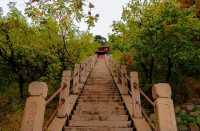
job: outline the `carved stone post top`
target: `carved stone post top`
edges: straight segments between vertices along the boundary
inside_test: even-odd
[[[135,72],[131,72],[130,75],[132,77],[138,77],[138,72],[134,71]]]
[[[171,88],[171,86],[167,83],[158,83],[160,84],[155,84],[152,89],[152,95],[154,99],[161,98],[171,98],[172,93]]]
[[[62,77],[62,82],[65,82],[71,79],[71,71],[67,70],[65,70],[64,72],[63,70]]]
[[[80,64],[75,64],[75,68],[79,68],[80,66]]]
[[[29,84],[29,88],[28,91],[31,96],[41,96],[45,98],[47,97],[48,91],[48,85],[44,82],[33,82]]]
[[[70,70],[67,70],[63,71],[63,72],[62,76],[65,77],[70,77],[71,75],[71,71]]]
[[[81,63],[80,65],[82,69],[84,68],[85,64],[86,63]]]
[[[138,72],[131,72],[130,74],[130,78],[132,81],[133,82],[138,84],[139,82],[139,76]]]
[[[79,73],[80,68],[80,64],[75,64],[74,70],[73,74],[75,75]]]
[[[121,68],[126,70],[127,66],[125,65],[121,65]]]

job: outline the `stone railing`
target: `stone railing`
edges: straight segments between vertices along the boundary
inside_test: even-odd
[[[42,82],[32,82],[29,86],[29,96],[26,101],[26,105],[25,106],[23,119],[21,127],[21,131],[42,131],[46,130],[51,131],[62,131],[62,129],[66,123],[74,107],[78,97],[89,75],[96,63],[96,56],[92,56],[87,59],[80,64],[76,64],[74,70],[73,74],[72,76],[71,71],[63,71],[63,73],[61,83],[59,89],[53,93],[50,97],[47,98],[48,92],[48,87],[46,83]],[[45,117],[46,111],[47,106],[54,100],[56,100],[56,98],[58,98],[58,102],[57,107],[53,112],[54,113],[46,114],[50,117],[46,118]]]
[[[118,87],[127,108],[136,127],[137,131],[177,131],[177,128],[175,114],[173,102],[171,98],[171,88],[169,84],[167,83],[163,83],[155,84],[152,89],[152,96],[153,100],[147,95],[144,92],[140,87],[139,84],[139,80],[138,73],[136,72],[131,72],[129,77],[127,73],[126,66],[122,65],[119,64],[110,57],[106,56],[106,64],[110,71],[112,75],[116,85]],[[152,106],[154,116],[156,117],[154,122],[150,118],[148,112],[147,114],[144,108],[143,108],[141,100],[146,100],[148,104]]]

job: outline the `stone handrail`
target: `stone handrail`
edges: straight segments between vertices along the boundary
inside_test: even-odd
[[[70,114],[83,87],[89,75],[96,63],[96,56],[91,56],[80,64],[76,64],[74,69],[73,76],[71,75],[71,71],[63,71],[63,73],[61,83],[59,89],[52,94],[48,99],[46,99],[48,92],[48,87],[46,83],[44,82],[32,82],[29,86],[29,96],[26,101],[24,112],[23,119],[21,127],[21,131],[41,131],[45,130],[52,131],[62,131],[62,127],[67,123],[64,122],[66,122]],[[57,107],[47,120],[44,118],[46,109],[48,104],[52,102],[56,97],[60,97],[58,102]]]
[[[144,92],[140,87],[139,84],[139,80],[138,73],[136,72],[131,72],[129,77],[127,73],[126,66],[118,64],[116,61],[111,58],[111,57],[107,56],[106,59],[106,64],[110,71],[118,88],[119,88],[121,95],[125,102],[125,105],[130,109],[128,109],[135,124],[137,131],[151,131],[149,130],[158,131],[177,131],[177,128],[175,115],[173,102],[171,98],[171,88],[169,84],[167,83],[161,83],[153,85],[152,92],[152,96],[154,100],[151,100]],[[141,97],[142,97],[153,107],[156,118],[155,122],[152,122],[149,116],[145,111],[141,103]],[[150,128],[145,128],[144,124],[138,124],[140,119],[143,120],[144,118],[147,124],[148,122],[148,124]],[[128,102],[127,96],[130,96],[131,103]]]

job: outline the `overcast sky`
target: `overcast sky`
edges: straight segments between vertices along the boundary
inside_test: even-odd
[[[109,32],[110,34],[111,30],[111,26],[113,21],[115,20],[119,20],[121,16],[122,10],[122,6],[126,4],[130,0],[90,0],[95,5],[95,9],[93,13],[98,13],[100,16],[99,20],[95,27],[92,30],[92,31],[96,36],[96,34],[101,35],[106,37]],[[0,0],[0,7],[4,7],[3,8],[5,14],[8,10],[7,3],[10,1],[16,1],[17,3],[17,8],[21,10],[23,12],[25,6],[24,1],[25,0]],[[87,28],[86,24],[82,23],[78,24],[81,30],[86,30]],[[86,0],[87,4],[89,0],[87,0]],[[87,12],[87,7],[85,11]]]

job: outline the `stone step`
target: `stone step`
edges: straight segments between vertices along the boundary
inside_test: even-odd
[[[85,91],[98,92],[120,92],[116,89],[87,89],[87,88],[82,91],[84,92]]]
[[[78,102],[122,102],[122,100],[118,99],[119,100],[111,99],[79,99]]]
[[[102,77],[103,76],[97,77],[96,77],[98,75],[94,74],[91,74],[91,76],[88,80],[88,81],[92,80],[91,81],[97,80],[95,81],[106,81],[110,82],[112,79],[113,78],[109,76],[111,75],[105,75]],[[93,75],[96,75],[95,78]]]
[[[113,90],[107,91],[101,90],[97,91],[99,90],[83,90],[82,94],[83,93],[89,93],[87,92],[91,93],[95,93],[93,94],[98,93],[111,94],[115,93],[119,94],[119,91],[117,90]]]
[[[112,78],[111,77],[107,77],[106,79],[106,75],[104,78],[100,77],[102,78],[98,77],[94,77],[92,78],[90,77],[87,82],[93,82],[91,83],[95,82],[108,83],[113,83]],[[91,76],[92,76],[92,75],[91,74]]]
[[[112,90],[117,91],[115,90],[119,91],[118,90],[117,88],[109,87],[97,87],[93,86],[95,87],[85,87],[84,90],[90,90],[94,91],[92,90],[103,91],[111,91],[109,90],[114,91]]]
[[[85,83],[87,84],[83,87],[88,88],[116,88],[112,85],[115,85],[112,83],[108,83],[105,85],[111,85],[107,87],[108,86],[100,85],[101,84],[95,85],[88,85],[88,83]]]
[[[97,81],[97,83],[93,82],[96,83],[91,85],[87,83],[86,84],[84,87],[87,88],[115,88],[113,83],[101,84],[100,85]]]
[[[93,77],[93,73],[90,78],[87,80],[90,82],[96,81],[105,82],[111,82],[112,81],[112,77],[109,76],[111,75],[105,75],[102,77],[95,77],[97,76]],[[95,75],[95,74],[94,73],[94,75]]]
[[[80,95],[110,95],[115,96],[116,95],[120,95],[120,93],[118,92],[86,92],[82,91],[84,92]]]
[[[110,84],[106,83],[108,84],[95,82],[93,83],[86,83],[85,87],[87,88],[113,88],[113,84]],[[88,87],[88,86],[89,86],[90,87]]]
[[[70,120],[68,124],[68,126],[77,127],[75,126],[80,127],[111,127],[120,128],[124,128],[131,127],[132,124],[131,121],[72,121]]]
[[[122,105],[120,105],[114,104],[116,105],[113,104],[109,106],[107,105],[98,104],[100,105],[94,104],[78,104],[76,107],[76,109],[81,109],[79,108],[86,109],[108,109],[109,110],[114,109],[118,110],[116,109],[124,109],[126,108]]]
[[[76,109],[76,111],[80,112],[81,111],[92,111],[99,112],[106,111],[111,110],[109,111],[123,112],[125,109],[123,107],[119,108],[114,108],[110,107],[104,108],[94,108],[96,107],[92,108],[85,108],[78,106]]]
[[[65,126],[64,131],[134,131],[134,129],[132,128],[116,128],[102,127],[66,127]]]
[[[82,98],[108,98],[106,99],[113,98],[117,98],[121,99],[121,98],[120,94],[113,95],[105,94],[82,94],[79,98],[79,99]]]
[[[93,103],[89,102],[79,102],[76,104],[83,106],[81,105],[86,106],[93,106],[91,105],[96,106],[94,105],[105,106],[103,105],[108,106],[123,106],[124,105],[123,102],[91,102]]]
[[[127,115],[112,115],[108,116],[102,115],[86,115],[80,114],[82,115],[73,115],[71,119],[71,120],[86,121],[96,120],[103,121],[112,121],[116,120],[121,121],[128,121],[129,120],[129,116]]]
[[[113,94],[111,95],[121,94],[117,91],[105,91],[107,92],[103,91],[83,91],[82,94]]]
[[[98,114],[103,115],[114,115],[112,114],[119,115],[127,115],[127,112],[125,110],[113,111],[109,111],[105,110],[97,111],[92,110],[88,111],[87,110],[83,111],[85,110],[78,111],[80,110],[75,110],[73,114],[74,115],[79,115],[83,114],[92,115],[100,115]]]
[[[102,94],[98,93],[100,94],[93,94],[85,93],[83,94],[82,92],[81,97],[120,97],[121,99],[121,95],[119,94],[106,94],[100,93]]]
[[[98,81],[98,80],[87,80],[86,87],[88,84],[89,86],[94,86],[94,84],[99,84],[100,87],[101,85],[113,85],[113,81],[112,80],[108,80],[108,81],[102,80],[102,81]],[[98,85],[97,86],[98,86]]]
[[[112,86],[113,84],[112,80],[108,82],[104,81],[90,81],[88,80],[86,84],[86,86],[93,86],[98,85],[102,86],[103,85]]]
[[[66,131],[133,131],[134,129],[128,127],[132,127],[132,121],[129,121],[129,116],[127,110],[126,110],[119,91],[115,86],[113,82],[113,80],[105,64],[105,60],[98,60],[98,61],[95,67],[86,83],[80,96],[76,104],[76,106],[74,110],[70,116],[70,119],[68,123],[68,127],[63,128]]]
[[[122,101],[122,99],[117,97],[113,98],[115,97],[105,98],[107,97],[83,97],[78,100],[88,101],[87,100],[97,101],[101,100],[99,101],[106,101],[106,100],[110,101],[114,100],[115,101]]]
[[[110,99],[114,99],[118,98],[121,99],[121,97],[119,96],[98,96],[92,95],[94,96],[88,96],[82,95],[78,98],[82,99],[83,98],[89,99],[93,98],[102,99],[106,98]]]
[[[98,91],[118,91],[118,89],[117,88],[103,87],[94,87],[86,88],[85,86],[84,90]]]

